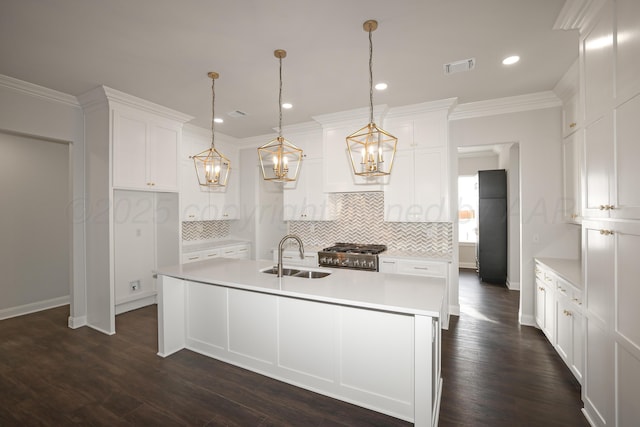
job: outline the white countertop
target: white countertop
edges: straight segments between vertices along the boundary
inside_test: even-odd
[[[581,277],[581,264],[580,260],[576,260],[553,258],[534,258],[539,262],[554,271],[558,276],[567,281],[577,288],[582,289],[583,287]]]
[[[212,259],[193,263],[164,267],[157,270],[158,274],[199,282],[316,301],[402,313],[440,317],[446,284],[446,279],[329,268],[302,268],[306,270],[330,271],[331,275],[317,279],[286,277],[279,278],[272,274],[263,273],[258,270],[274,266],[273,260]],[[303,267],[292,267],[298,269]]]

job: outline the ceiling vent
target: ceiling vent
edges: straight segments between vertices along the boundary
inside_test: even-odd
[[[472,70],[475,68],[475,58],[466,59],[446,64],[443,65],[444,70],[444,74],[447,75],[460,72],[464,72]]]
[[[239,118],[248,116],[248,113],[244,112],[240,110],[233,110],[235,111],[228,112],[228,115],[235,118]]]

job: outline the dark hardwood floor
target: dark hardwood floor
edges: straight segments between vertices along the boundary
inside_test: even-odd
[[[71,330],[66,327],[68,306],[0,321],[0,426],[131,425],[244,426],[409,426],[405,422],[303,390],[185,350],[165,359],[157,356],[156,310],[154,306],[116,316],[117,335],[107,336],[88,328]],[[479,284],[474,274],[462,273],[460,287],[462,313],[459,318],[453,317],[449,331],[443,332],[443,396],[440,419],[440,426],[588,426],[580,412],[580,387],[538,329],[517,325],[518,294],[493,285]]]

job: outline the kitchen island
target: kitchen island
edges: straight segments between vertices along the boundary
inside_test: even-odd
[[[205,261],[167,267],[158,271],[158,312],[159,356],[166,357],[185,348],[300,387],[412,422],[417,426],[437,425],[442,382],[440,374],[440,321],[446,286],[445,279],[337,269],[312,269],[332,272],[324,278],[278,277],[260,271],[273,266],[272,260],[213,259]]]

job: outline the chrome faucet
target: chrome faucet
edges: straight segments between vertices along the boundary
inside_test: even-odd
[[[284,236],[281,240],[278,247],[278,254],[277,273],[277,277],[282,277],[283,275],[282,257],[283,251],[283,246],[286,240],[291,239],[298,241],[300,254],[301,259],[304,259],[304,248],[303,244],[301,240],[297,235],[290,234]]]

